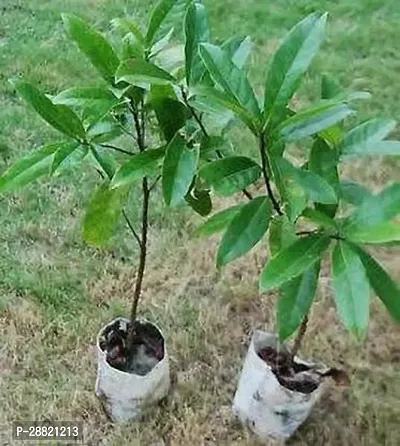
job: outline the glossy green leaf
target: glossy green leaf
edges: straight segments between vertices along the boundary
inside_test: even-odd
[[[325,14],[320,17],[314,13],[305,18],[290,31],[273,57],[268,73],[266,81],[264,107],[266,121],[267,120],[278,122],[286,115],[286,106],[299,86],[303,75],[306,72],[324,39],[327,14]]]
[[[286,215],[284,215],[273,218],[270,224],[269,233],[269,247],[272,258],[277,254],[283,249],[289,246],[297,241],[298,237],[296,236],[294,224],[288,219]]]
[[[114,189],[110,189],[107,182],[100,186],[95,193],[87,209],[84,219],[83,226],[84,240],[89,244],[95,246],[102,246],[108,242],[114,231],[117,225],[122,212],[126,195],[126,189],[122,188]]]
[[[157,171],[156,169],[164,155],[166,150],[164,146],[157,149],[147,150],[146,151],[132,156],[129,161],[121,166],[117,171],[112,179],[110,187],[113,188],[117,188],[122,186],[131,184],[147,175],[148,175]]]
[[[269,198],[260,196],[245,204],[232,219],[228,226],[220,244],[217,256],[217,265],[222,266],[227,264],[242,256],[251,250],[262,238],[268,229],[269,223],[271,216],[271,207]]]
[[[255,182],[261,176],[261,168],[256,162],[249,158],[241,156],[234,156],[214,161],[202,167],[199,173],[200,177],[204,179],[207,184],[216,192],[214,193],[224,196],[230,196]]]
[[[291,222],[295,222],[307,205],[308,199],[308,193],[285,171],[282,165],[282,161],[281,154],[277,156],[270,156],[270,162],[274,180],[284,205],[284,210]]]
[[[57,172],[61,172],[68,168],[73,167],[82,160],[87,155],[88,151],[88,146],[83,146],[76,143],[68,143],[59,147],[55,154],[51,169],[51,174],[54,174],[57,170]]]
[[[91,62],[107,82],[114,85],[114,76],[119,64],[119,59],[111,46],[101,33],[94,29],[91,25],[79,18],[70,14],[63,14],[62,16],[65,28],[71,39],[75,41],[80,50]]]
[[[44,120],[56,129],[64,134],[73,138],[85,138],[85,131],[77,115],[68,107],[64,105],[55,105],[44,95],[36,88],[28,83],[24,82],[19,82],[14,85],[24,100],[29,103]]]
[[[101,169],[101,171],[105,174],[107,178],[111,180],[114,176],[118,168],[118,164],[115,159],[110,153],[108,149],[98,146],[91,145],[90,150],[91,155],[95,165],[97,169]]]
[[[170,85],[153,85],[151,88],[151,103],[156,115],[159,126],[166,141],[168,142],[173,138],[177,131],[183,127],[190,115],[184,104],[183,104],[177,99],[173,89]]]
[[[176,82],[174,77],[161,68],[149,62],[138,59],[132,59],[122,62],[122,63],[117,70],[116,75],[117,82],[124,81],[132,85],[143,86],[143,84],[160,85],[164,85]]]
[[[365,199],[369,198],[373,195],[370,190],[364,186],[350,180],[341,180],[340,184],[341,196],[343,200],[355,206],[359,206]]]
[[[146,35],[146,41],[149,46],[152,44],[157,33],[168,14],[177,2],[177,0],[160,0],[155,6],[152,12],[149,23],[148,28]]]
[[[370,288],[365,269],[361,260],[357,253],[345,242],[339,241],[336,245],[333,251],[332,260],[333,284],[334,296],[339,315],[346,328],[356,335],[360,340],[365,337],[368,325],[369,316],[370,294]]]
[[[277,310],[277,322],[279,337],[282,342],[293,334],[300,325],[305,317],[308,313],[316,293],[321,262],[317,262],[300,276],[293,279],[289,282],[283,285],[281,289],[281,296],[278,301]]]
[[[205,216],[209,215],[212,210],[212,203],[209,191],[205,190],[199,190],[195,188],[185,196],[185,200],[193,210],[201,216]]]
[[[283,175],[289,176],[295,182],[306,191],[312,201],[327,204],[333,204],[337,203],[337,196],[333,188],[325,179],[314,173],[306,170],[294,167],[290,162],[283,158],[276,161]]]
[[[372,227],[365,228],[361,227],[355,229],[345,230],[343,235],[348,239],[352,241],[357,243],[376,244],[381,244],[396,241],[400,241],[400,221],[390,221],[388,222],[384,222]]]
[[[54,159],[54,155],[59,148],[66,143],[57,143],[48,145],[47,145],[21,159],[3,173],[0,177],[0,193],[11,192],[16,190],[34,181],[42,176],[50,174],[51,167]]]
[[[92,121],[98,121],[106,114],[120,103],[120,102],[111,91],[105,88],[97,87],[75,87],[64,91],[51,99],[54,104],[62,104],[82,110],[85,117],[92,118]]]
[[[255,120],[260,119],[260,112],[257,100],[246,76],[244,72],[236,66],[225,52],[219,47],[203,42],[200,46],[200,55],[210,74],[213,79],[225,92],[231,101],[235,102],[254,115]]]
[[[224,108],[233,112],[238,118],[244,122],[253,133],[257,133],[257,125],[254,121],[253,115],[235,100],[225,93],[212,87],[202,86],[197,86],[194,90],[196,97],[196,101],[193,105],[198,106],[198,98],[199,96],[203,103],[203,111],[212,111],[216,114],[220,115]],[[228,119],[224,119],[223,127],[225,127],[232,117],[229,113]]]
[[[329,246],[330,242],[329,236],[321,235],[310,235],[299,240],[280,252],[267,263],[260,277],[260,291],[266,291],[279,287],[293,278],[298,276],[308,269],[318,261]]]
[[[363,229],[371,228],[394,218],[400,213],[400,183],[396,183],[384,189],[381,193],[372,196],[364,200],[362,203],[345,222],[345,227],[346,231],[350,232],[358,228]]]
[[[332,187],[337,195],[339,195],[340,188],[339,187],[339,176],[337,166],[338,158],[334,150],[332,150],[326,142],[320,138],[317,138],[314,143],[311,149],[308,161],[308,169],[322,178]],[[337,210],[337,205],[328,205],[317,203],[315,208],[330,217],[334,217]]]
[[[178,134],[168,144],[162,170],[162,184],[164,199],[168,206],[175,206],[183,201],[192,183],[196,171],[199,155],[199,147],[189,148],[186,143],[183,137]]]
[[[382,301],[391,315],[395,320],[400,321],[400,288],[393,280],[380,264],[367,253],[356,245],[352,245],[352,247],[358,255],[361,260],[366,272],[367,277],[371,286],[377,295]]]
[[[330,217],[326,214],[323,212],[316,210],[318,209],[307,208],[302,212],[302,216],[306,218],[316,224],[325,228],[330,228],[337,229],[337,224],[334,219]]]
[[[193,236],[210,236],[226,229],[234,217],[238,212],[242,209],[243,205],[236,205],[225,209],[215,214],[211,217],[203,224],[196,229]]]
[[[342,140],[339,147],[342,156],[355,155],[367,155],[372,153],[385,155],[400,154],[400,142],[394,141],[382,141],[396,126],[396,122],[392,120],[382,119],[372,119],[356,127],[347,133]]]
[[[118,29],[121,33],[123,35],[131,34],[135,37],[137,41],[144,45],[145,41],[145,38],[141,29],[140,25],[134,18],[130,17],[124,17],[122,18],[116,18],[111,21],[113,28]]]
[[[186,78],[187,85],[195,84],[199,82],[205,71],[205,68],[199,54],[199,44],[202,42],[207,42],[210,40],[210,36],[208,22],[204,6],[198,3],[191,3],[188,8],[185,18],[185,56]]]
[[[309,136],[314,135],[333,126],[335,124],[343,120],[353,112],[346,104],[330,104],[328,105],[323,105],[316,108],[300,112],[287,119],[279,126],[277,130],[284,141],[289,142],[294,141]]]
[[[250,55],[253,45],[251,39],[248,35],[247,37],[233,37],[224,42],[221,46],[221,48],[229,57],[235,65],[239,68],[243,68],[247,61]]]
[[[171,28],[167,34],[159,40],[153,44],[152,48],[151,49],[151,53],[150,58],[154,57],[160,53],[165,49],[167,48],[169,44],[174,32],[174,28]]]
[[[123,134],[123,131],[114,118],[110,117],[107,117],[103,119],[94,123],[88,128],[87,132],[87,136],[90,141],[98,144],[103,143],[114,140]]]

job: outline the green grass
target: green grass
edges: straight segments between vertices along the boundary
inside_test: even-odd
[[[64,177],[36,184],[20,193],[0,198],[0,332],[3,341],[0,352],[0,419],[7,431],[6,423],[13,419],[39,419],[46,416],[58,419],[82,419],[86,425],[88,445],[254,445],[256,440],[232,421],[229,409],[251,327],[273,328],[274,295],[258,296],[256,282],[265,252],[262,248],[218,275],[214,268],[215,242],[190,241],[190,233],[198,220],[187,211],[168,211],[161,206],[161,197],[157,197],[151,220],[150,262],[145,285],[142,312],[162,326],[168,339],[176,383],[167,406],[154,412],[145,423],[118,427],[109,424],[93,394],[95,371],[93,345],[96,334],[102,323],[128,311],[134,280],[134,270],[137,254],[135,246],[123,224],[108,248],[99,251],[86,246],[82,241],[80,217],[97,180],[89,168],[70,173],[72,180]],[[318,98],[321,69],[347,88],[371,91],[373,100],[360,104],[360,119],[377,116],[400,118],[398,75],[400,66],[400,3],[396,0],[309,0],[222,0],[215,2],[207,0],[214,39],[219,41],[229,36],[251,34],[256,44],[251,62],[250,77],[257,88],[261,87],[268,65],[268,58],[288,29],[305,15],[315,10],[330,12],[328,37],[323,49],[303,83],[301,100],[307,102]],[[75,85],[83,85],[97,75],[64,34],[60,17],[61,12],[81,13],[106,31],[110,19],[127,11],[145,17],[153,2],[118,0],[25,0],[8,0],[0,9],[0,172],[21,155],[50,140],[56,134],[19,100],[7,79],[24,77],[50,93]],[[353,378],[352,388],[331,390],[293,440],[296,445],[399,445],[399,329],[388,319],[380,305],[374,304],[369,340],[364,346],[351,340],[337,321],[331,299],[330,283],[322,281],[304,353],[334,365],[343,361]],[[360,162],[348,169],[349,175],[377,187],[399,175],[398,163],[390,159],[383,162]],[[400,276],[399,259],[394,251],[380,250],[381,258],[396,277]],[[235,130],[235,145],[249,145],[248,134]],[[138,201],[133,196],[129,211],[134,218],[138,211]]]

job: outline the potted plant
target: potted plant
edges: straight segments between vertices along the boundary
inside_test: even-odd
[[[327,76],[322,77],[321,101],[310,108],[298,109],[291,101],[312,61],[324,39],[327,14],[311,14],[295,26],[285,38],[271,60],[265,84],[264,97],[259,99],[251,86],[239,56],[232,57],[229,44],[218,46],[209,44],[198,5],[187,12],[186,30],[197,30],[198,53],[206,72],[198,83],[190,85],[186,98],[206,139],[215,138],[208,130],[200,113],[212,112],[217,117],[224,110],[231,113],[248,128],[254,137],[257,149],[239,152],[199,165],[198,177],[213,194],[224,197],[242,193],[246,201],[216,213],[197,229],[197,235],[223,234],[217,253],[217,266],[221,268],[247,253],[268,234],[269,257],[259,279],[260,292],[279,290],[280,297],[277,302],[277,334],[258,331],[253,335],[234,400],[233,408],[238,417],[263,439],[268,437],[288,438],[306,418],[321,394],[326,377],[331,376],[340,381],[347,380],[347,375],[339,370],[300,360],[297,355],[307,328],[308,317],[316,292],[322,264],[331,252],[330,263],[334,299],[340,318],[347,329],[361,341],[367,334],[371,290],[375,292],[395,319],[400,321],[400,290],[385,270],[365,249],[363,245],[396,244],[400,238],[400,223],[396,218],[400,212],[400,183],[392,183],[376,194],[353,181],[342,178],[340,167],[341,161],[372,155],[400,155],[400,142],[386,139],[395,127],[395,122],[387,119],[371,119],[350,129],[344,126],[345,119],[354,114],[352,102],[370,97],[367,92],[345,92]],[[265,191],[256,196],[248,188],[261,182]],[[291,349],[285,342],[298,331]],[[293,142],[298,150],[293,157]],[[187,43],[191,34],[187,32]]]
[[[62,139],[33,151],[4,172],[0,178],[0,193],[11,192],[44,176],[64,174],[87,163],[97,171],[100,183],[89,204],[83,220],[83,237],[90,245],[99,246],[107,244],[120,218],[124,219],[138,247],[139,261],[129,319],[119,318],[110,322],[100,330],[97,339],[98,373],[95,389],[112,421],[122,421],[140,417],[147,406],[165,397],[170,387],[169,359],[165,339],[160,329],[153,323],[137,316],[146,264],[151,198],[162,177],[163,195],[167,205],[177,205],[185,200],[198,212],[204,215],[211,210],[208,194],[199,192],[193,185],[198,160],[199,146],[193,138],[192,117],[190,111],[181,99],[178,85],[182,77],[179,72],[181,64],[181,46],[169,43],[173,30],[165,28],[168,23],[167,16],[177,12],[183,13],[181,2],[161,0],[152,11],[146,31],[132,18],[126,17],[112,21],[114,32],[114,46],[98,31],[85,21],[73,15],[63,15],[66,32],[101,75],[103,83],[95,79],[91,85],[73,87],[55,95],[45,95],[34,86],[24,81],[12,81],[17,91],[45,121],[62,134]],[[132,222],[127,208],[128,198],[131,193],[142,203],[140,222]]]

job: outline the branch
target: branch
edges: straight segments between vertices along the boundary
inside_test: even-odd
[[[131,155],[131,156],[135,154],[135,153],[129,151],[109,144],[105,144],[101,143],[103,144],[97,144],[100,146],[105,148],[109,148],[124,154]]]
[[[122,213],[125,220],[128,226],[138,243],[140,248],[141,248],[142,244],[142,242],[139,237],[127,215],[125,210],[123,210]]]
[[[293,347],[291,351],[292,359],[295,357],[301,345],[305,334],[307,329],[308,321],[308,315],[306,315],[300,327],[294,343]]]
[[[157,177],[151,186],[150,185],[149,192],[151,192],[157,184],[160,179],[161,179],[161,175],[158,175]]]
[[[185,91],[183,87],[181,87],[182,96],[185,104],[187,106],[193,117],[199,126],[204,135],[208,140],[209,136],[209,135],[203,123],[201,118],[196,112],[193,107],[189,104],[187,96]],[[245,189],[243,189],[242,192],[249,200],[253,199],[252,195]],[[216,149],[216,152],[217,156],[221,159],[225,158],[224,157],[220,151]]]
[[[261,134],[259,139],[260,143],[260,151],[262,166],[262,171],[266,187],[267,193],[272,203],[274,208],[279,216],[284,215],[277,200],[274,195],[268,175],[267,170],[267,165],[268,161],[267,157],[265,135]]]

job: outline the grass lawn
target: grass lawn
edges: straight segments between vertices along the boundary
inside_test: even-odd
[[[251,331],[255,328],[274,329],[275,294],[258,294],[257,279],[266,255],[264,245],[218,274],[214,266],[214,255],[218,240],[207,241],[191,239],[191,233],[200,219],[186,210],[166,210],[157,205],[151,219],[150,255],[141,309],[143,315],[158,323],[165,331],[174,374],[174,388],[165,406],[155,409],[144,422],[115,427],[107,420],[94,393],[96,370],[94,343],[98,328],[115,316],[128,313],[137,257],[136,246],[127,230],[120,231],[108,249],[96,250],[85,245],[81,238],[80,218],[93,184],[99,181],[89,168],[49,182],[41,182],[17,194],[0,199],[0,445],[14,444],[8,439],[11,420],[59,419],[84,421],[87,445],[184,446],[255,446],[257,440],[235,422],[229,410]],[[373,98],[360,106],[360,117],[392,117],[400,121],[400,0],[206,0],[216,41],[232,35],[250,34],[256,43],[249,75],[256,86],[262,84],[269,56],[287,30],[305,15],[315,10],[330,12],[328,36],[324,48],[303,84],[301,101],[311,101],[319,95],[319,73],[322,69],[348,88],[371,91]],[[349,389],[331,388],[315,409],[308,422],[297,432],[290,445],[393,446],[400,444],[400,330],[387,315],[380,302],[373,300],[369,336],[364,345],[352,340],[337,320],[327,271],[323,273],[302,355],[347,368],[353,383]],[[60,16],[63,11],[82,14],[105,30],[111,18],[123,15],[124,11],[145,17],[154,2],[119,0],[2,0],[0,8],[0,172],[16,158],[53,138],[54,132],[20,101],[7,79],[22,76],[50,93],[81,84],[97,75],[64,34]],[[352,177],[377,189],[400,174],[399,164],[392,159],[364,161],[343,168]],[[399,281],[400,277],[400,257],[394,249],[381,249],[376,254]],[[248,135],[236,132],[235,144],[249,144]],[[139,207],[133,198],[129,211],[134,219]],[[400,138],[399,129],[392,136]]]

